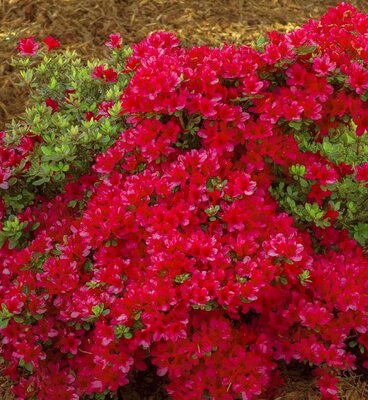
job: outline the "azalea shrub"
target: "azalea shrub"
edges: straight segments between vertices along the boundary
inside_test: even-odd
[[[338,377],[342,371],[368,368],[368,259],[365,253],[368,236],[368,223],[365,205],[368,198],[368,135],[368,16],[343,3],[322,17],[286,34],[272,32],[252,46],[181,47],[178,38],[168,32],[155,32],[131,48],[123,46],[120,34],[112,34],[106,44],[113,51],[110,59],[83,63],[74,53],[58,51],[59,42],[49,36],[42,47],[33,37],[20,40],[18,66],[25,82],[30,88],[30,104],[25,116],[2,133],[1,161],[0,352],[5,373],[15,382],[14,391],[17,399],[93,399],[116,398],[135,373],[155,369],[172,400],[247,400],[270,397],[275,386],[282,384],[281,368],[286,364],[307,366],[314,374],[324,400],[338,399]]]

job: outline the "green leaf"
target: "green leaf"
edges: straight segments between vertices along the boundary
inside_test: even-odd
[[[3,329],[7,327],[10,320],[10,318],[6,318],[8,319],[0,319],[0,329]]]
[[[191,274],[189,273],[182,273],[184,274],[177,275],[174,280],[176,284],[181,284],[190,279],[191,278]]]
[[[33,365],[31,363],[27,362],[28,363],[24,363],[24,367],[28,372],[33,373]]]
[[[43,154],[48,156],[52,155],[52,150],[46,146],[42,145],[41,148],[41,150]]]
[[[102,312],[104,308],[104,304],[102,303],[99,304],[92,307],[92,311],[95,316],[99,316]]]
[[[40,224],[41,223],[37,222],[33,224],[31,228],[31,231],[33,231],[37,229],[40,225]]]
[[[18,241],[17,240],[9,239],[8,245],[9,249],[13,249],[17,247],[18,243]]]
[[[303,286],[306,286],[306,283],[310,283],[312,281],[308,278],[310,278],[310,272],[307,270],[303,270],[303,272],[302,273],[298,275],[298,277],[300,281]]]
[[[260,36],[257,40],[256,43],[258,47],[260,47],[265,43],[266,39],[264,36]]]
[[[312,53],[316,50],[317,46],[313,45],[309,46],[302,46],[298,48],[297,47],[297,51],[298,55],[306,55],[310,53]]]
[[[49,181],[49,177],[43,177],[41,178],[36,180],[31,183],[35,186],[39,186]]]

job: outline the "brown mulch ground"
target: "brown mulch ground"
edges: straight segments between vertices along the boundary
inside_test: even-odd
[[[51,34],[62,42],[64,47],[76,49],[82,57],[89,57],[106,51],[103,45],[109,34],[120,31],[126,43],[137,41],[152,31],[165,29],[176,33],[182,40],[184,44],[203,44],[218,45],[225,41],[229,43],[250,43],[260,34],[273,30],[285,31],[301,24],[311,18],[318,18],[329,7],[337,4],[338,0],[150,0],[0,0],[0,130],[5,128],[5,124],[24,110],[28,94],[17,85],[18,77],[10,65],[10,58],[16,53],[15,49],[19,38],[31,35],[41,38]],[[316,400],[320,398],[313,381],[290,374],[289,381],[276,400]],[[341,395],[342,400],[368,400],[368,382],[357,375],[343,377]],[[124,399],[155,400],[164,400],[161,394],[147,394],[146,385],[139,386],[135,383],[128,394],[124,388]],[[9,382],[0,376],[0,400],[12,400]],[[368,11],[368,2],[364,0],[353,0],[352,3],[362,10]]]
[[[314,379],[302,375],[300,370],[293,370],[288,369],[284,372],[287,374],[285,386],[279,390],[279,395],[273,400],[320,400],[321,396],[317,387]],[[346,373],[340,377],[339,390],[339,396],[340,400],[368,400],[368,387],[367,376],[353,373]]]
[[[11,390],[11,386],[8,380],[4,377],[0,375],[0,400],[13,400],[14,398],[12,395]]]

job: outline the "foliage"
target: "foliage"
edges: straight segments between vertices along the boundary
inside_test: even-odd
[[[67,51],[59,54],[51,53],[42,54],[38,53],[37,57],[16,59],[13,65],[19,68],[25,85],[29,86],[31,93],[29,101],[30,105],[21,121],[13,123],[10,129],[1,137],[4,148],[2,155],[2,181],[0,187],[4,189],[2,195],[6,208],[10,211],[20,212],[35,199],[36,195],[49,196],[56,195],[67,182],[77,181],[90,167],[96,154],[107,150],[115,141],[119,133],[125,126],[124,119],[120,114],[121,109],[119,99],[121,92],[126,86],[129,80],[128,74],[116,74],[116,81],[104,77],[94,79],[90,72],[104,66],[96,61],[84,65],[74,52]],[[121,52],[114,51],[109,70],[123,70],[124,61],[130,50],[125,47]]]

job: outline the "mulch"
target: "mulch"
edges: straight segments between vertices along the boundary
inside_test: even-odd
[[[273,30],[285,32],[298,26],[312,18],[317,18],[325,12],[328,7],[337,5],[339,0],[152,0],[0,0],[0,131],[13,119],[21,115],[27,104],[27,91],[19,85],[18,73],[11,66],[11,58],[16,55],[16,48],[19,38],[32,35],[39,39],[52,34],[62,43],[64,48],[74,49],[85,59],[108,53],[103,43],[111,32],[121,32],[125,43],[137,42],[153,31],[166,30],[175,33],[182,41],[184,45],[206,45],[216,46],[225,42],[238,44],[251,43],[261,34]],[[314,382],[297,374],[290,373],[285,386],[279,393],[277,400],[316,400],[320,398]],[[359,375],[349,375],[342,378],[341,400],[368,400],[368,382]],[[134,381],[130,390],[123,389],[124,399],[157,400],[164,400],[164,393],[156,386],[156,394],[148,393],[151,381],[140,384]],[[0,400],[12,400],[9,381],[0,376]],[[364,0],[352,0],[353,4],[363,11],[368,11],[368,3]]]
[[[1,370],[0,372],[0,399],[3,400],[13,400],[14,398],[12,394],[11,388],[11,384],[8,379],[3,376],[1,376]]]
[[[299,367],[293,370],[289,368],[285,369],[284,373],[285,377],[285,385],[279,389],[278,394],[274,400],[321,400],[321,395],[317,387],[316,382],[309,373],[303,373],[303,369]],[[368,400],[368,385],[367,376],[363,374],[348,372],[339,377],[339,400]]]

